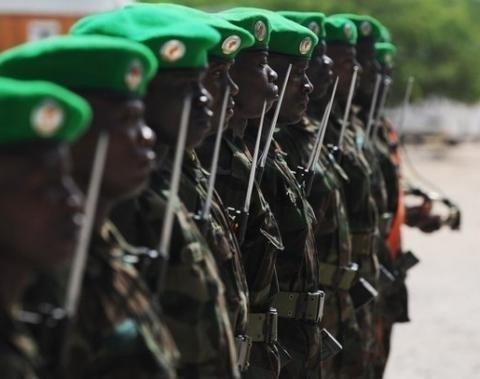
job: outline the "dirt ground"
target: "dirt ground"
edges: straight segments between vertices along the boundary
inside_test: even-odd
[[[396,326],[394,330],[392,353],[385,379],[480,379],[480,184],[480,144],[465,144],[453,148],[439,147],[408,147],[409,156],[421,173],[438,186],[461,206],[463,213],[463,226],[461,232],[455,232],[445,229],[435,234],[428,235],[412,230],[405,230],[404,245],[414,251],[421,258],[421,264],[413,268],[409,277],[411,323]]]

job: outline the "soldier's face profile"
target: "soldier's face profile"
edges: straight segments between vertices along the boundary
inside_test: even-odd
[[[74,163],[74,171],[75,177],[84,188],[90,178],[96,144],[101,131],[106,130],[109,134],[109,145],[100,195],[111,200],[118,200],[134,195],[143,189],[146,185],[155,161],[155,155],[153,148],[156,138],[155,133],[144,122],[144,106],[142,101],[137,99],[113,99],[97,96],[86,96],[93,110],[93,117],[91,126],[86,135],[79,139],[72,148]]]
[[[326,95],[328,90],[333,82],[334,75],[332,70],[333,62],[331,58],[327,54],[327,50],[325,41],[320,41],[315,49],[307,71],[307,74],[313,85],[314,89],[311,95],[311,100],[321,100]]]
[[[2,219],[0,226],[0,249],[3,258],[31,269],[42,270],[56,268],[68,262],[73,255],[80,227],[83,198],[71,176],[70,153],[66,145],[40,146],[25,147],[22,152],[8,153],[0,152],[0,212]]]
[[[280,54],[270,54],[269,62],[278,74],[279,78],[279,83],[283,83],[290,63],[292,66],[279,116],[278,123],[288,124],[298,122],[305,113],[309,102],[309,96],[313,89],[313,87],[306,73],[310,62],[306,59],[296,58]]]
[[[145,99],[146,111],[146,118],[147,122],[157,134],[161,142],[173,147],[176,143],[178,135],[179,124],[184,102],[186,96],[190,95],[192,99],[192,105],[186,143],[187,148],[193,148],[199,146],[210,131],[212,114],[211,105],[212,101],[211,96],[205,87],[203,81],[206,74],[206,69],[176,69],[178,70],[160,71],[150,83]]]
[[[329,56],[333,59],[333,68],[334,76],[339,76],[339,81],[337,93],[340,100],[345,101],[347,99],[352,78],[354,67],[356,66],[360,67],[359,76],[361,78],[362,69],[356,57],[356,51],[355,47],[345,44],[329,44],[328,47]]]
[[[233,98],[237,95],[239,90],[237,85],[233,80],[230,74],[230,69],[233,64],[233,61],[227,61],[216,58],[209,58],[209,67],[203,81],[206,88],[211,95],[212,99],[212,113],[213,111],[211,134],[216,132],[220,117],[225,92],[228,86],[230,89],[230,95],[227,104],[225,123],[233,116],[235,104]]]
[[[381,71],[381,67],[377,62],[374,42],[368,39],[358,43],[356,50],[357,52],[357,59],[360,64],[362,68],[362,75],[360,79],[359,86],[359,96],[371,97],[373,94],[376,76]]]
[[[235,103],[234,111],[236,116],[247,119],[252,119],[260,117],[262,112],[264,102],[267,101],[267,110],[269,110],[278,98],[277,74],[270,66],[268,60],[268,53],[265,51],[243,51],[238,54],[230,72],[233,79],[239,88],[238,94],[234,97]]]

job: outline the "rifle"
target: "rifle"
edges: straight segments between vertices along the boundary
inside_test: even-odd
[[[207,197],[204,204],[203,208],[199,216],[200,221],[205,225],[210,215],[214,191],[219,158],[220,153],[220,149],[224,127],[226,114],[228,103],[230,97],[231,89],[229,85],[227,85],[224,95],[222,105],[216,137],[214,147],[211,165],[210,168],[210,174],[208,184]]]
[[[192,101],[192,97],[189,93],[184,100],[180,121],[179,134],[178,134],[175,154],[170,182],[170,189],[163,223],[161,231],[161,236],[158,249],[159,253],[159,277],[158,277],[156,293],[158,295],[163,292],[167,266],[169,258],[171,237],[173,228],[175,207],[179,201],[178,198],[184,153],[186,145],[186,140],[190,116]]]
[[[377,74],[375,83],[374,90],[370,107],[368,120],[366,128],[365,138],[364,142],[364,146],[366,146],[370,144],[370,136],[372,129],[375,113],[375,108],[376,110],[378,96],[381,83],[382,76],[379,74]]]
[[[260,120],[256,139],[249,177],[246,195],[244,205],[241,211],[239,228],[238,239],[240,245],[243,243],[245,236],[249,214],[249,212],[255,179],[259,152],[265,116],[266,112],[267,102],[265,101],[263,105],[262,112]]]
[[[342,151],[343,142],[348,124],[348,119],[350,115],[351,105],[352,105],[353,97],[356,87],[356,83],[358,75],[359,67],[355,66],[353,70],[353,74],[350,86],[349,92],[342,122],[342,126],[337,146]]]
[[[274,131],[277,123],[283,100],[286,89],[292,68],[292,64],[289,64],[282,86],[280,95],[274,114],[270,127],[268,136],[265,145],[264,149],[260,158],[259,165],[258,176],[257,180],[259,185],[261,183],[264,169],[266,164],[268,154],[273,137]]]
[[[321,123],[317,135],[316,140],[309,159],[305,173],[306,192],[307,196],[310,195],[311,190],[315,174],[314,165],[319,159],[330,117],[331,112],[336,93],[339,80],[339,77],[337,76],[332,92],[331,97],[322,117]]]

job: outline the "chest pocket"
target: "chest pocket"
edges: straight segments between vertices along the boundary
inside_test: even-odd
[[[245,155],[238,151],[233,154],[232,165],[231,173],[233,177],[243,181],[244,182],[247,183],[250,175],[251,163]]]

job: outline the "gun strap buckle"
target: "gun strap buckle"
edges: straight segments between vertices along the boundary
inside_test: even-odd
[[[291,292],[281,291],[275,295],[274,301],[274,305],[277,309],[279,317],[301,320],[308,321],[315,323],[319,323],[323,316],[325,294],[323,291],[309,292]]]
[[[252,342],[264,342],[270,344],[277,342],[277,336],[278,314],[276,309],[272,308],[268,312],[264,313],[249,313],[248,315],[247,334]]]
[[[248,369],[249,365],[251,349],[252,344],[252,340],[249,336],[245,335],[238,335],[235,337],[235,341],[237,352],[237,357],[239,369],[242,373]]]
[[[351,237],[352,253],[353,257],[364,256],[370,256],[373,254],[374,234],[371,232],[364,233],[352,233]]]
[[[355,284],[359,277],[358,267],[353,266],[339,266],[322,262],[319,264],[320,278],[319,283],[325,286],[340,290],[350,290]]]

